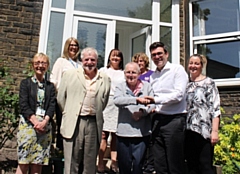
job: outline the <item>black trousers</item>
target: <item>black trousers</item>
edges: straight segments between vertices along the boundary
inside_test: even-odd
[[[56,143],[56,147],[60,149],[58,150],[63,150],[63,138],[61,134],[60,135],[60,130],[62,119],[62,113],[57,103],[57,99],[56,101],[55,110],[56,115],[57,131]]]
[[[156,114],[153,118],[153,129],[152,138],[153,144],[154,166],[155,170],[157,174],[184,174],[185,170],[184,163],[184,144],[185,130],[185,126],[186,114],[164,115],[160,114]]]
[[[209,140],[204,139],[200,134],[189,130],[187,130],[186,133],[186,156],[188,169],[188,173],[191,174],[214,174],[214,171],[212,166],[213,158],[214,147]]]

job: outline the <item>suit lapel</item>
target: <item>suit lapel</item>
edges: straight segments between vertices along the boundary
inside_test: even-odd
[[[100,72],[99,75],[99,76],[96,82],[96,96],[99,90],[101,85],[102,85],[103,81],[104,80],[100,80],[102,79],[101,74]]]
[[[86,80],[84,76],[83,71],[82,69],[78,68],[77,71],[77,77],[80,82],[80,83],[85,90],[86,88]]]

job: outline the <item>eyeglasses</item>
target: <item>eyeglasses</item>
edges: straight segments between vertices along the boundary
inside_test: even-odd
[[[125,74],[132,74],[134,75],[139,74],[135,71],[125,71]]]
[[[165,53],[163,52],[158,52],[150,55],[152,56],[150,57],[156,57],[157,55],[160,56]]]
[[[69,44],[69,48],[70,46],[73,47],[78,47],[78,44]]]
[[[42,64],[42,66],[45,66],[49,63],[45,62],[41,62],[37,61],[39,62],[34,62],[35,67],[36,66],[40,66],[38,65]]]

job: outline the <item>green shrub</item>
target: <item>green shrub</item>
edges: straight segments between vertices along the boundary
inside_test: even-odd
[[[4,66],[0,68],[0,81],[1,85],[0,90],[0,136],[0,149],[2,148],[7,140],[11,140],[14,136],[14,132],[18,125],[19,105],[19,98],[18,94],[14,93],[13,90],[14,81],[10,76],[8,72],[8,68]]]
[[[231,118],[227,117],[223,117],[221,121],[221,126],[219,132],[219,142],[216,146],[215,144],[214,153],[214,164],[222,166],[223,174],[239,174],[240,172],[240,127],[239,123],[240,119],[240,114],[236,114]]]

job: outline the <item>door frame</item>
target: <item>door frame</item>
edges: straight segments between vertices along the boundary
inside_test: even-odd
[[[145,46],[145,52],[144,52],[149,58],[150,56],[149,46],[151,43],[151,28],[152,27],[149,26],[145,27],[131,34],[129,39],[130,47],[129,57],[131,58],[132,56],[132,49],[133,45],[132,44],[132,40],[137,37],[144,34],[146,35]],[[133,54],[135,54],[134,52]]]
[[[85,17],[74,16],[73,20],[72,35],[73,37],[77,38],[77,36],[78,22],[80,21],[92,23],[101,24],[106,24],[107,28],[106,29],[106,40],[105,51],[104,62],[104,66],[107,66],[108,56],[109,52],[114,48],[115,42],[115,37],[116,25],[116,21],[114,20],[105,20],[93,18]]]

